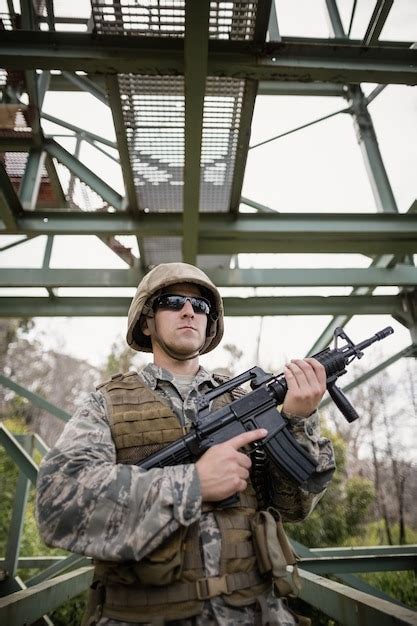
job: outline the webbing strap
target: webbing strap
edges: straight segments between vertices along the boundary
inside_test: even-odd
[[[139,589],[132,593],[120,586],[107,586],[105,606],[112,609],[134,607],[139,607],[175,603],[193,600],[206,600],[221,595],[229,595],[235,591],[248,588],[263,582],[259,575],[255,572],[238,573],[221,576],[202,578],[194,582],[184,583],[177,583],[164,587],[148,589]]]

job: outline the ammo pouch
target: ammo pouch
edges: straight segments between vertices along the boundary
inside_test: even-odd
[[[251,522],[254,544],[258,567],[262,575],[270,574],[273,577],[275,593],[280,597],[291,595],[297,595],[301,585],[296,563],[297,557],[292,548],[287,537],[278,511],[270,507],[269,509],[257,512]],[[293,567],[291,577],[287,571],[288,564]]]

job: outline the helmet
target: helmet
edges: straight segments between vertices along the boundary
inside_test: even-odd
[[[153,314],[150,301],[153,297],[160,294],[163,289],[178,283],[189,283],[202,288],[203,295],[209,299],[212,309],[208,318],[206,340],[198,353],[202,354],[211,351],[219,344],[223,335],[224,327],[223,319],[224,315],[222,299],[217,288],[202,270],[190,264],[179,262],[159,264],[146,274],[139,284],[135,295],[131,303],[128,314],[127,344],[136,351],[152,352],[152,345],[149,337],[143,334],[140,323],[141,315],[148,316]]]

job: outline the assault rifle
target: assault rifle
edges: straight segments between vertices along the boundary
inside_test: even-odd
[[[213,445],[222,443],[244,432],[260,428],[266,428],[269,434],[263,439],[252,444],[253,451],[261,447],[271,462],[297,484],[303,484],[315,471],[317,463],[294,438],[287,426],[287,421],[276,408],[283,403],[287,390],[287,384],[283,373],[275,376],[256,366],[231,379],[198,398],[198,416],[189,433],[139,462],[139,466],[146,469],[192,463]],[[341,327],[334,330],[334,349],[327,348],[313,356],[324,365],[327,377],[327,388],[331,397],[349,423],[360,417],[341,389],[336,386],[336,380],[346,372],[346,366],[356,358],[360,359],[363,355],[363,350],[375,342],[381,340],[394,332],[390,326],[355,346]],[[211,404],[214,399],[234,389],[250,380],[251,391],[227,405],[216,410],[211,410]],[[337,347],[339,337],[347,343],[341,347]]]

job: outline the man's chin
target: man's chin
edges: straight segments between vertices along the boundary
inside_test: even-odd
[[[167,347],[174,352],[178,353],[180,355],[185,356],[192,355],[198,352],[202,346],[194,341],[190,342],[179,342],[175,344],[167,344]]]

